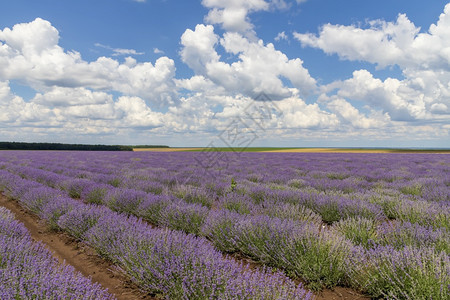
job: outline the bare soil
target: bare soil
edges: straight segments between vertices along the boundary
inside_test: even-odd
[[[255,151],[261,153],[269,152],[280,153],[410,153],[425,154],[429,153],[440,154],[450,154],[450,150],[420,150],[398,149],[362,149],[340,148],[288,148],[286,149],[282,149],[259,151]],[[197,151],[208,150],[208,148],[200,147],[181,147],[177,148],[133,148],[133,151],[138,152],[146,151],[155,152],[174,152],[193,151]]]
[[[362,149],[340,148],[297,148],[295,149],[285,149],[262,151],[263,152],[277,152],[281,153],[285,152],[290,153],[418,153],[416,154],[425,153],[446,154],[450,154],[450,151],[446,150],[438,151],[440,150],[419,150],[397,149]]]
[[[173,152],[186,151],[201,150],[205,148],[189,148],[183,147],[181,148],[133,148],[133,151],[136,152],[141,152],[145,151],[154,152]]]
[[[324,290],[320,293],[316,294],[317,296],[316,300],[370,300],[371,298],[363,295],[351,289],[342,287],[335,287],[334,289],[330,290],[331,289]]]

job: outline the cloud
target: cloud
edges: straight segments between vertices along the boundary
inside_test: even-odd
[[[164,51],[161,50],[157,48],[154,48],[153,51],[154,54],[164,54]]]
[[[332,95],[330,97],[322,95],[321,99],[325,102],[331,99],[340,98],[361,101],[365,103],[374,109],[380,109],[382,113],[387,113],[392,120],[413,122],[418,121],[444,120],[449,117],[450,113],[446,108],[449,104],[450,88],[448,84],[450,77],[447,73],[447,86],[444,86],[435,73],[431,71],[426,74],[418,74],[414,77],[401,80],[393,78],[388,78],[383,81],[374,77],[369,71],[364,70],[353,71],[353,76],[347,80],[341,81],[337,81],[322,87],[322,91],[326,94]]]
[[[176,102],[175,85],[173,79],[175,75],[174,61],[166,57],[159,57],[154,64],[147,62],[138,63],[130,58],[126,58],[124,65],[111,58],[99,57],[96,61],[90,62],[84,61],[79,53],[74,51],[66,51],[58,45],[59,37],[58,31],[47,21],[38,18],[32,22],[15,25],[12,30],[8,28],[0,31],[0,80],[7,80],[16,79],[26,83],[38,91],[46,91],[54,86],[65,87],[81,87],[104,90],[116,91],[143,98],[157,105],[165,105]],[[123,54],[130,52],[126,49]]]
[[[295,128],[297,129],[301,128],[306,129],[329,129],[337,127],[339,125],[339,121],[335,115],[321,109],[318,104],[307,104],[302,100],[295,97],[291,97],[278,102],[277,105],[283,113],[280,128],[283,129]]]
[[[224,30],[232,32],[237,32],[255,40],[256,34],[254,30],[254,26],[250,21],[248,17],[249,13],[263,10],[269,10],[270,4],[263,0],[248,0],[244,1],[240,0],[203,0],[201,5],[211,9],[205,19],[206,22],[212,24],[220,24]]]
[[[238,33],[227,32],[221,38],[214,33],[214,27],[210,25],[197,25],[194,31],[187,29],[181,39],[182,48],[181,53],[182,60],[198,75],[203,76],[218,85],[224,88],[230,93],[235,94],[254,95],[264,92],[274,99],[289,97],[295,94],[309,94],[316,88],[316,83],[309,73],[303,66],[303,61],[298,58],[289,60],[286,55],[276,49],[272,43],[265,45],[262,40],[254,42]],[[215,48],[220,44],[226,53],[237,56],[238,60],[230,64],[222,61]],[[287,80],[292,84],[293,88],[285,86],[283,80]]]
[[[276,37],[275,36],[275,41],[288,40],[288,36],[286,35],[284,31],[279,33],[278,33]]]
[[[112,54],[113,56],[126,55],[142,55],[146,53],[144,52],[137,52],[136,50],[132,49],[128,49],[114,48],[116,49],[112,49],[114,53]]]
[[[58,129],[73,128],[80,126],[85,128],[87,132],[104,132],[111,128],[122,128],[151,129],[162,125],[162,114],[154,111],[146,104],[144,100],[138,97],[122,96],[114,99],[112,95],[102,92],[91,91],[83,88],[64,88],[56,87],[46,93],[37,93],[35,97],[28,102],[11,93],[8,82],[0,82],[0,124],[8,124],[15,127],[23,127],[27,126]]]
[[[138,127],[149,128],[158,127],[162,125],[162,119],[161,121],[162,114],[157,112],[153,112],[146,104],[144,100],[138,97],[133,97],[121,96],[115,104],[115,109],[123,112],[123,118],[120,120],[124,122],[116,125],[119,127]]]
[[[104,45],[100,43],[95,43],[95,46],[98,47],[104,48],[112,51],[113,52],[112,56],[129,55],[142,55],[146,53],[144,52],[137,52],[136,50],[132,49],[113,48],[107,45]]]
[[[435,103],[431,105],[431,112],[437,114],[450,114],[450,110],[446,104],[442,103]]]
[[[337,89],[336,97],[366,102],[371,107],[380,109],[384,112],[388,113],[393,120],[402,121],[411,121],[421,119],[428,119],[431,117],[427,108],[434,99],[427,99],[425,95],[419,90],[410,87],[407,81],[402,81],[393,78],[389,78],[384,81],[376,78],[367,70],[358,70],[353,73],[353,77],[341,82],[334,82],[324,89]]]
[[[24,101],[24,99],[12,93],[9,86],[9,81],[0,81],[0,128],[2,124],[10,127],[27,126],[28,123],[33,123],[34,126],[50,127],[54,124],[51,120],[54,116],[52,111],[45,106],[31,102],[29,103]]]
[[[236,32],[254,41],[258,39],[252,23],[248,15],[254,12],[274,10],[288,10],[292,5],[284,0],[267,0],[269,1],[261,0],[202,0],[202,5],[210,10],[205,18],[205,22],[212,25],[219,24],[225,31],[232,32]],[[297,0],[297,4],[307,1],[305,0]]]
[[[281,10],[286,10],[290,8],[291,6],[291,4],[289,3],[287,3],[283,0],[273,0],[270,2],[270,6],[276,9]]]
[[[2,44],[0,49],[2,56],[7,55],[11,55],[14,50],[21,51],[24,55],[37,54],[42,54],[42,52],[55,49],[59,39],[59,33],[49,22],[40,18],[36,18],[32,23],[23,23],[14,25],[13,29],[6,28],[0,31],[0,41],[4,41],[6,44]]]
[[[303,46],[309,46],[321,49],[328,54],[336,54],[342,59],[356,61],[366,61],[374,64],[379,68],[396,65],[402,70],[404,79],[389,78],[382,80],[375,78],[368,70],[358,70],[353,72],[353,77],[346,80],[337,81],[321,88],[324,93],[321,97],[330,101],[327,107],[335,110],[344,108],[344,99],[362,101],[374,109],[379,109],[382,114],[386,114],[394,121],[422,122],[433,121],[442,122],[449,117],[448,107],[450,103],[450,34],[450,4],[447,4],[437,23],[430,26],[427,32],[422,33],[404,14],[400,14],[395,22],[389,22],[378,20],[368,22],[369,28],[363,29],[354,25],[348,26],[326,24],[320,30],[319,35],[294,33],[294,37],[301,42]]]
[[[340,98],[334,98],[333,100],[327,103],[327,108],[331,111],[335,113],[339,118],[343,124],[350,124],[354,128],[358,129],[381,128],[385,127],[390,124],[390,118],[387,113],[383,114],[382,113],[373,111],[371,116],[367,117],[363,114],[356,108],[344,99]]]
[[[214,49],[219,39],[219,38],[214,32],[214,27],[211,25],[198,24],[194,31],[187,29],[183,34],[181,38],[181,43],[183,47],[180,53],[183,61],[198,74],[202,74],[205,73],[205,67],[208,63],[219,61],[220,57]]]
[[[337,54],[341,59],[366,61],[376,64],[381,68],[391,65],[397,65],[403,68],[426,69],[438,69],[450,71],[450,30],[450,4],[447,4],[437,23],[431,25],[426,33],[420,33],[420,27],[416,27],[405,14],[399,14],[396,22],[386,22],[382,20],[368,22],[369,28],[365,29],[353,25],[349,26],[327,24],[322,27],[318,36],[310,33],[304,34],[294,32],[294,36],[302,45],[321,49],[328,54]]]
[[[9,81],[0,81],[0,123],[5,123],[7,124],[12,123],[20,117],[21,109],[24,103],[23,99],[19,97],[14,95],[11,91],[9,85]]]
[[[107,103],[112,101],[112,96],[104,92],[94,92],[85,88],[74,88],[58,87],[54,87],[47,92],[43,94],[37,93],[33,99],[36,103],[52,107],[62,107],[82,105],[91,105]]]

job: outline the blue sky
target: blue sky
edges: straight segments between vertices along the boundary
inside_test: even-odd
[[[168,0],[60,1],[32,1],[16,0],[0,3],[0,140],[122,144],[167,144],[173,146],[239,145],[260,146],[295,146],[450,147],[450,5],[449,1],[265,0],[231,0],[175,1]],[[254,98],[263,92],[274,102],[263,126],[259,126]]]

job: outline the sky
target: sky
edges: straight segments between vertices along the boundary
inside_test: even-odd
[[[370,0],[188,0],[184,1],[164,0],[16,0],[12,1],[0,0],[0,141],[139,145],[146,144],[162,144],[171,146],[236,147],[263,146],[282,147],[405,147],[450,148],[450,1]]]

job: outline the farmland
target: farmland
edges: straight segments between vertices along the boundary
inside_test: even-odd
[[[213,151],[185,152],[69,152],[2,151],[0,155],[0,189],[4,195],[43,220],[51,230],[68,234],[75,240],[94,249],[99,256],[112,263],[140,289],[152,297],[162,297],[170,299],[312,299],[322,291],[343,287],[371,298],[398,299],[448,299],[450,284],[450,156],[446,154],[414,153],[242,153]],[[0,230],[1,238],[0,269],[14,270],[8,260],[14,250],[12,238],[7,233],[13,222],[25,243],[31,243],[25,227],[16,224],[11,213],[0,209]],[[82,280],[87,291],[81,296],[65,295],[68,299],[111,299],[111,295],[81,275],[60,276],[74,280],[66,285]],[[0,282],[13,300],[17,290],[25,284],[8,280],[7,273],[0,273]],[[45,285],[42,281],[34,280],[38,293]],[[27,279],[33,270],[25,269],[22,276]]]

